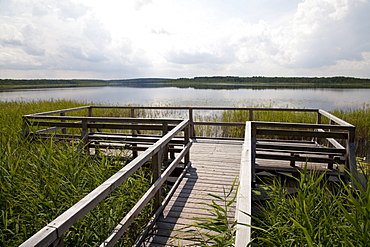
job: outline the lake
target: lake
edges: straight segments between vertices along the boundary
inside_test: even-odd
[[[190,106],[211,106],[260,107],[264,106],[273,107],[306,108],[321,108],[328,111],[336,109],[358,109],[370,104],[370,89],[356,89],[320,88],[314,89],[310,88],[304,89],[231,89],[201,89],[169,87],[119,87],[108,86],[104,87],[84,87],[62,88],[23,89],[0,92],[0,101],[20,101],[69,99],[86,102],[86,104],[105,104],[124,105],[128,104],[148,106],[179,106],[183,105]]]

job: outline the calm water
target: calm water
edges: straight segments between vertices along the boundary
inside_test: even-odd
[[[237,89],[233,90],[221,89],[200,89],[168,87],[162,88],[108,87],[80,87],[76,88],[61,88],[29,89],[0,92],[0,101],[10,101],[17,100],[22,101],[60,99],[69,99],[83,101],[88,104],[92,103],[122,105],[129,104],[152,106],[165,106],[169,105],[178,106],[184,105],[199,106],[203,105],[214,106],[259,106],[282,107],[307,108],[321,108],[326,110],[343,109],[354,109],[361,108],[366,104],[370,104],[370,89],[266,89]]]

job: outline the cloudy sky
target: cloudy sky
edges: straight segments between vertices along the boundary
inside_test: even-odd
[[[164,77],[169,78],[222,75],[253,76],[348,76],[370,78],[370,0],[103,0],[0,0],[0,78],[97,78],[105,79],[151,77]]]

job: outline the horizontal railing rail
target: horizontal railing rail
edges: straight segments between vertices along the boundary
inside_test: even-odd
[[[250,224],[249,218],[250,208],[242,203],[243,198],[251,198],[248,193],[251,183],[255,181],[256,158],[267,159],[288,160],[293,167],[296,161],[326,162],[329,170],[333,168],[333,163],[343,163],[349,171],[356,172],[355,148],[355,127],[341,119],[321,109],[307,109],[228,107],[172,107],[120,106],[85,106],[61,110],[32,114],[23,116],[24,122],[24,135],[34,137],[52,137],[71,140],[80,139],[85,147],[97,149],[102,148],[130,148],[136,158],[79,202],[53,221],[24,243],[23,246],[35,245],[42,246],[56,243],[63,239],[63,233],[148,160],[152,159],[152,168],[155,181],[146,193],[116,227],[108,238],[103,242],[101,246],[110,246],[115,243],[133,220],[152,197],[156,198],[154,207],[158,209],[146,229],[149,229],[174,192],[176,185],[172,188],[165,200],[161,202],[158,194],[163,183],[179,163],[181,159],[185,159],[185,167],[190,167],[190,160],[189,151],[192,143],[191,138],[212,138],[233,139],[237,138],[245,140],[242,157],[241,173],[247,180],[241,179],[237,205],[245,205],[240,209],[246,213],[236,213],[242,223]],[[316,114],[316,123],[301,123],[267,122],[259,121],[257,112],[291,112]],[[221,128],[240,128],[242,136],[233,137],[220,135],[209,136],[205,133],[196,134],[195,127],[200,128],[206,126]],[[198,116],[216,113],[221,115],[223,111],[244,111],[242,122],[223,122],[218,117],[214,122]],[[145,115],[145,110],[164,111],[176,111],[175,118],[150,118]],[[237,231],[237,246],[244,246],[245,241],[240,241],[248,227],[237,226],[245,230]],[[166,157],[169,152],[172,159],[165,171],[160,173],[162,161],[169,161]],[[118,116],[105,116],[108,109],[125,111]],[[320,155],[328,157],[306,158],[310,155]],[[299,144],[316,144],[317,146],[299,146]],[[81,133],[74,133],[71,129],[76,129]],[[137,151],[143,151],[138,157]],[[179,153],[175,158],[174,152]],[[174,148],[175,144],[181,148]],[[180,184],[178,179],[175,184]]]
[[[154,208],[157,209],[162,208],[161,196],[160,189],[164,182],[172,171],[176,168],[182,159],[187,167],[189,167],[190,161],[189,151],[192,143],[189,137],[189,120],[184,120],[175,127],[125,166],[119,171],[62,214],[26,241],[20,246],[56,246],[63,241],[63,234],[74,224],[85,215],[136,171],[148,161],[151,160],[153,173],[153,181],[155,181],[149,189],[113,231],[111,235],[106,241],[102,243],[102,246],[110,246],[115,243],[145,206],[151,198],[155,197]],[[179,155],[171,162],[163,173],[161,173],[162,164],[164,153],[167,149],[168,143],[181,132],[184,132],[183,139],[183,148]]]
[[[65,121],[72,120],[79,121],[81,118],[65,117],[67,112],[80,112],[85,110],[86,117],[91,117],[88,121],[98,121],[93,118],[95,111],[108,109],[119,110],[129,110],[129,117],[132,119],[140,115],[139,110],[172,111],[170,110],[183,112],[180,118],[190,118],[191,136],[195,138],[194,126],[217,126],[224,127],[224,126],[244,128],[244,121],[257,121],[255,113],[260,112],[289,112],[312,113],[316,113],[317,117],[316,124],[322,124],[323,118],[328,118],[329,122],[328,125],[336,125],[352,127],[354,126],[337,117],[321,109],[310,109],[288,108],[267,108],[245,107],[206,107],[202,106],[180,107],[140,106],[86,106],[82,107],[79,107],[61,110],[32,114],[23,117],[28,120],[35,119],[42,119],[42,116],[49,120],[56,120]],[[202,121],[196,120],[196,113],[203,112],[206,111],[216,112],[227,111],[241,111],[248,112],[248,117],[241,122],[236,123],[216,121]],[[106,120],[111,119],[110,121],[115,122],[117,118],[105,117]],[[197,136],[198,138],[204,136]],[[243,129],[241,133],[244,133]]]
[[[257,159],[285,160],[290,161],[290,165],[295,167],[295,161],[324,163],[328,163],[328,169],[333,169],[333,163],[342,163],[352,175],[351,179],[355,179],[360,178],[357,169],[355,157],[354,143],[354,126],[324,111],[319,110],[319,114],[329,118],[331,124],[314,124],[292,123],[269,122],[247,121],[245,125],[245,137],[243,146],[239,176],[240,185],[237,196],[236,219],[237,222],[235,244],[236,247],[245,247],[250,243],[251,237],[251,216],[252,212],[251,208],[252,202],[251,190],[253,185],[256,181]],[[316,141],[298,140],[291,141],[288,137],[298,137],[309,138]],[[328,140],[332,147],[322,145],[318,140]],[[273,135],[274,139],[268,139]],[[259,165],[258,169],[262,169]]]

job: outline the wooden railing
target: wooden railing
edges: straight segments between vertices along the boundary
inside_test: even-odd
[[[236,221],[238,222],[236,233],[235,247],[246,247],[250,241],[251,227],[251,212],[252,199],[251,192],[253,185],[256,181],[256,159],[286,160],[290,162],[290,166],[295,167],[295,161],[319,163],[327,163],[327,170],[333,169],[333,164],[343,164],[347,171],[351,172],[351,179],[356,179],[361,186],[361,175],[357,170],[355,155],[355,145],[354,140],[355,130],[354,126],[322,110],[318,110],[318,124],[286,123],[260,122],[246,121],[245,136],[243,147],[239,179],[240,183],[237,199]],[[329,118],[331,124],[321,124],[321,115]],[[299,137],[307,140],[290,139],[286,137]],[[341,173],[339,169],[334,172],[346,175],[346,171]],[[281,168],[272,167],[272,169],[282,171]],[[273,135],[274,139],[265,139]]]
[[[59,246],[63,241],[63,234],[75,223],[92,209],[107,196],[111,193],[137,170],[147,162],[151,160],[153,175],[153,181],[155,181],[147,191],[136,204],[113,230],[110,236],[103,242],[101,246],[113,246],[149,201],[154,197],[154,207],[156,211],[150,224],[158,217],[174,192],[183,176],[190,165],[190,161],[189,152],[192,142],[189,137],[189,120],[151,119],[129,119],[84,117],[48,116],[45,114],[26,115],[25,119],[28,123],[40,127],[50,127],[32,134],[27,130],[29,136],[41,135],[59,128],[65,129],[72,128],[80,129],[82,134],[79,136],[88,148],[92,132],[87,131],[90,129],[102,128],[109,129],[149,129],[162,130],[164,135],[147,148],[139,155],[98,187],[54,220],[21,245],[22,246]],[[183,159],[185,168],[177,180],[165,199],[161,202],[161,187],[170,175],[173,170],[179,165]],[[179,145],[179,138],[183,139],[181,143],[182,147],[178,155],[174,158],[163,172],[161,172],[163,162],[172,140],[177,139],[175,144]],[[72,138],[75,136],[68,134],[59,134],[58,138]],[[170,124],[177,123],[177,126],[172,126],[171,131],[162,127]],[[145,125],[138,127],[138,123],[149,123],[152,125]],[[136,124],[123,124],[128,122]],[[51,122],[54,120],[60,120],[57,122]],[[181,132],[185,133],[178,137]],[[83,109],[87,108],[78,108],[78,110]],[[163,125],[158,127],[158,124]]]
[[[250,203],[246,205],[245,200],[250,200],[250,193],[251,183],[255,181],[255,158],[285,160],[289,160],[294,167],[296,161],[307,161],[327,163],[328,169],[332,169],[334,163],[343,163],[349,171],[356,173],[355,146],[355,127],[325,111],[320,109],[247,108],[221,107],[169,107],[107,106],[87,106],[23,116],[24,120],[24,135],[33,138],[44,138],[52,136],[60,140],[69,141],[80,140],[81,146],[86,148],[89,152],[103,148],[122,148],[132,150],[135,159],[80,201],[25,242],[22,246],[54,246],[63,239],[63,233],[88,212],[147,161],[151,159],[153,174],[155,182],[139,201],[117,226],[110,237],[101,246],[109,246],[113,245],[151,198],[156,198],[155,206],[157,210],[147,227],[147,231],[163,209],[190,165],[189,151],[192,143],[191,138],[225,138],[225,136],[199,136],[195,131],[197,126],[237,127],[243,130],[245,140],[242,157],[241,173],[240,188],[238,198],[238,205],[237,220],[244,223],[249,224],[248,215],[240,212],[250,212]],[[310,113],[316,114],[316,123],[295,123],[257,122],[255,113],[260,111],[277,111]],[[239,111],[246,111],[249,119],[243,119],[244,123],[228,122],[195,121],[197,112],[206,112]],[[186,168],[162,203],[159,195],[160,187],[183,158]],[[142,110],[169,111],[182,111],[181,119],[157,118],[144,118],[140,117]],[[109,117],[99,116],[98,112],[111,109],[127,111],[125,117]],[[237,246],[244,246],[245,240],[241,241],[241,236],[246,236],[244,230],[248,228],[238,226],[237,237]],[[164,172],[160,174],[162,162],[167,162],[173,160]],[[316,144],[316,147],[298,146],[299,143]],[[308,157],[313,154],[320,154],[328,156],[318,158]],[[140,242],[145,235],[145,231],[138,240]],[[173,158],[168,160],[168,154]],[[324,120],[329,122],[323,125]]]

